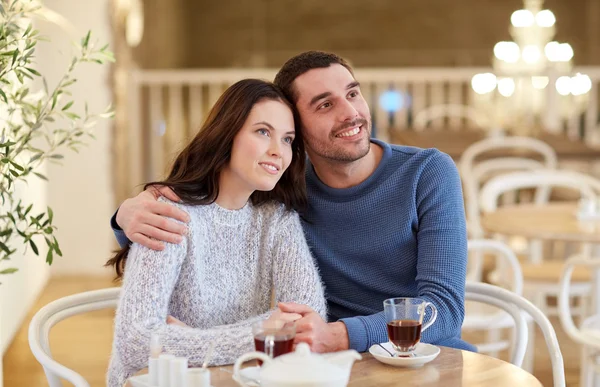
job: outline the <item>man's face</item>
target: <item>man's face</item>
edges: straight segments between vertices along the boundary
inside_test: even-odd
[[[338,64],[333,64],[326,68],[313,69],[301,75],[295,79],[294,84],[298,98],[296,104],[301,119],[302,129],[308,155],[313,163],[320,161],[353,162],[368,154],[370,147],[371,124],[369,107],[362,95],[358,83],[346,68]]]

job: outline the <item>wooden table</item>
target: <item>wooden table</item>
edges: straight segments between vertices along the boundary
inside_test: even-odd
[[[525,386],[532,387],[541,386],[540,382],[532,375],[522,369],[504,361],[484,355],[440,346],[441,352],[435,360],[419,368],[402,368],[389,366],[379,362],[368,353],[362,354],[363,360],[354,363],[348,387],[394,387],[398,386],[411,387],[415,386],[448,387],[454,386],[477,387],[512,387]],[[232,380],[230,372],[233,366],[211,368],[211,380],[214,387],[239,387],[237,383]]]
[[[508,205],[500,207],[492,213],[485,213],[481,215],[481,222],[484,229],[489,232],[507,235],[517,235],[529,238],[556,241],[600,244],[600,221],[579,220],[576,216],[577,204],[570,202],[565,203],[550,203],[537,206],[533,204]]]
[[[445,129],[435,130],[430,129],[418,132],[413,130],[401,130],[393,131],[391,135],[391,143],[420,147],[421,148],[436,148],[445,153],[449,154],[453,159],[458,160],[466,148],[478,141],[485,139],[487,136],[486,132],[470,130],[458,130]],[[570,140],[566,136],[546,133],[543,133],[536,137],[551,146],[556,152],[559,159],[564,160],[592,161],[600,159],[600,149],[590,147],[582,142]],[[486,152],[486,157],[511,156],[525,156],[529,157],[538,155],[529,155],[527,152],[521,151],[498,150],[500,151]]]
[[[543,205],[525,204],[503,206],[490,213],[481,214],[481,225],[487,232],[505,235],[520,235],[528,238],[552,241],[560,241],[592,244],[597,252],[600,245],[600,221],[594,220],[579,220],[576,216],[577,204],[572,202],[564,203],[548,203]],[[592,274],[593,280],[593,309],[596,313],[600,313],[600,287],[600,270],[594,270]]]

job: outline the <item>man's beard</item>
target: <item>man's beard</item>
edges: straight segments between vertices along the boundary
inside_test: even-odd
[[[348,150],[343,147],[337,147],[334,142],[325,144],[319,141],[312,141],[306,137],[307,147],[311,152],[320,157],[331,161],[344,163],[357,161],[367,155],[370,149],[370,144],[371,122],[364,118],[359,118],[351,122],[343,124],[338,127],[331,130],[334,140],[336,135],[346,129],[357,126],[362,126],[361,131],[366,131],[367,135],[360,139],[360,143],[355,145],[354,150]]]

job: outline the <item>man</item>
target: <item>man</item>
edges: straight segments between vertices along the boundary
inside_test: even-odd
[[[464,290],[466,271],[466,228],[460,180],[455,166],[450,157],[436,150],[392,145],[371,138],[370,112],[349,63],[334,54],[312,51],[291,58],[281,69],[274,80],[296,107],[309,159],[306,175],[309,205],[303,216],[303,227],[324,283],[328,304],[329,324],[308,307],[296,304],[279,304],[280,311],[302,315],[298,322],[296,340],[309,343],[313,351],[328,352],[352,348],[363,353],[373,344],[388,341],[383,311],[383,300],[393,297],[419,297],[434,304],[438,310],[437,320],[422,336],[424,342],[471,350],[475,348],[459,338],[464,315]],[[184,220],[187,215],[163,203],[155,202],[160,194],[177,201],[173,193],[165,188],[142,193],[123,203],[112,223],[120,243],[127,243],[126,235],[133,241],[159,250],[162,242],[150,238],[177,243],[185,230],[164,216]]]

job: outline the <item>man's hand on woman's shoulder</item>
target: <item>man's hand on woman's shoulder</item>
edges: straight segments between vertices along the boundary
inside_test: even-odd
[[[150,187],[136,196],[124,201],[118,210],[116,218],[117,223],[123,230],[129,240],[154,250],[163,250],[165,246],[163,242],[179,243],[187,232],[187,227],[167,218],[172,218],[184,222],[189,222],[189,217],[186,212],[170,204],[158,201],[159,197],[163,196],[172,201],[179,202],[179,197],[168,187],[162,186],[158,187]]]

